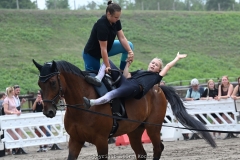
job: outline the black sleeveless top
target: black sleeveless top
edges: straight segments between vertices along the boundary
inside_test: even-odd
[[[214,97],[218,96],[218,89],[215,88],[213,90],[209,90],[209,88],[205,89],[205,91],[203,92],[203,94],[201,95],[201,97],[208,97],[208,96],[214,98]],[[209,91],[208,91],[209,90]]]
[[[134,72],[131,72],[131,78],[136,80],[140,86],[141,86],[143,90],[141,94],[138,95],[134,98],[138,99],[142,98],[154,85],[159,83],[162,79],[162,76],[159,75],[159,73],[148,71],[140,70],[138,70]]]
[[[42,112],[43,111],[43,107],[42,103],[37,102],[36,105],[35,113],[36,112]]]
[[[228,92],[228,88],[227,91],[223,91],[223,86],[221,86],[221,96],[227,96]]]

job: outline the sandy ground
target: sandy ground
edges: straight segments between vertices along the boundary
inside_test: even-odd
[[[235,160],[240,159],[240,138],[226,139],[228,140],[217,139],[216,142],[218,147],[214,149],[207,144],[203,139],[183,141],[167,142],[162,142],[165,146],[165,150],[163,152],[161,159],[166,160],[208,160],[212,159],[217,160]],[[59,146],[63,150],[49,150],[46,152],[37,153],[38,146],[23,148],[28,154],[20,155],[8,155],[4,157],[0,157],[1,160],[16,160],[21,159],[28,160],[26,159],[37,160],[63,160],[67,159],[68,153],[67,144],[62,142]],[[115,144],[109,144],[109,154],[112,158],[109,159],[124,160],[135,160],[133,151],[130,146],[115,146]],[[87,160],[96,159],[97,152],[95,146],[91,145],[90,146],[83,148],[80,154],[78,159],[82,159]],[[149,144],[144,144],[144,147],[148,154],[148,159],[152,159],[152,147],[151,143],[147,143]]]

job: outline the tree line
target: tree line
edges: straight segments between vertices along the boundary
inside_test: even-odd
[[[240,0],[237,2],[234,0],[113,0],[114,2],[119,4],[123,9],[130,10],[180,10],[185,11],[189,10],[196,11],[218,11],[216,10],[227,11],[236,10],[236,11],[240,10]],[[0,8],[9,9],[36,9],[38,8],[37,3],[38,0],[33,1],[29,0],[0,0]],[[45,0],[46,9],[70,9],[69,2],[69,0]],[[104,9],[106,8],[106,4],[108,0],[103,0],[102,4],[98,4],[93,0],[89,1],[87,5],[78,6],[76,9],[74,6],[74,9],[85,10],[91,10]],[[74,2],[75,4],[75,0],[73,0]]]

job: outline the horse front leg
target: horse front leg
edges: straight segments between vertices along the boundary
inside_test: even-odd
[[[107,160],[108,158],[108,139],[97,138],[95,144],[97,149],[98,155],[99,156],[95,159],[103,160]]]
[[[83,147],[83,146],[85,142],[80,142],[75,139],[74,139],[70,137],[69,144],[68,143],[69,149],[68,160],[75,160],[77,159],[82,147]]]

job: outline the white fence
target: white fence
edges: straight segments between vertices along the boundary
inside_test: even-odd
[[[1,140],[1,145],[2,147],[4,142],[7,149],[31,146],[49,144],[59,143],[66,142],[67,140],[67,136],[64,132],[64,126],[63,119],[65,112],[66,111],[58,111],[55,117],[53,118],[48,118],[41,113],[35,113],[23,114],[19,116],[15,115],[0,116],[0,125],[1,131],[4,131],[4,139]],[[43,126],[45,128],[49,135],[45,134],[42,130]],[[41,136],[39,137],[35,132],[35,130],[39,132]]]
[[[184,104],[187,109],[187,112],[195,118],[199,120],[205,124],[208,129],[212,130],[233,131],[240,131],[240,124],[238,124],[238,119],[240,108],[240,102],[239,100],[235,101],[233,99],[229,98],[227,99],[223,99],[219,101],[213,100],[208,100],[188,101],[184,101]],[[162,133],[162,140],[165,141],[171,141],[182,140],[183,138],[182,134],[187,133],[192,133],[190,130],[180,129],[165,127],[163,126],[161,133]],[[169,106],[166,114],[165,121],[164,125],[171,126],[184,127],[179,123],[177,122],[171,111],[170,106]],[[215,116],[216,118],[212,117]],[[219,119],[220,121],[216,120]]]
[[[60,143],[68,141],[68,135],[65,133],[63,119],[64,119],[65,111],[58,111],[55,118],[47,118],[41,113],[35,113],[23,114],[19,116],[15,115],[0,116],[0,129],[1,127],[0,136],[3,130],[5,138],[0,141],[0,150],[4,149],[3,148],[3,143],[5,143],[6,149],[48,144]],[[237,131],[240,131],[240,124],[238,124],[237,116],[239,115],[236,109],[240,110],[240,101],[235,101],[229,98],[229,99],[217,101],[213,100],[185,101],[184,103],[186,107],[189,114],[193,116],[198,120],[200,116],[202,122],[205,123],[208,128],[212,130]],[[161,132],[163,141],[170,141],[183,140],[182,133],[192,133],[189,130],[167,127],[163,127]],[[176,119],[171,110],[169,105],[166,115],[164,125],[178,127],[183,127]],[[48,136],[42,131],[41,127],[43,126],[50,135]],[[212,114],[214,114],[221,120],[221,124],[214,118]],[[36,129],[41,134],[40,138],[35,132]],[[231,112],[233,116],[230,115]]]

